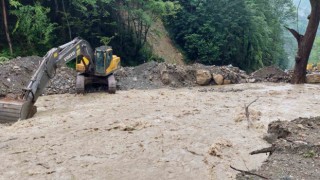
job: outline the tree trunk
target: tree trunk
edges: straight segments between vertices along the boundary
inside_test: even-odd
[[[7,19],[6,8],[5,1],[3,0],[2,1],[3,17],[4,25],[6,36],[8,43],[11,55],[13,54],[12,44],[11,41],[9,32],[8,27]]]
[[[55,8],[55,13],[54,17],[56,22],[58,22],[59,16],[59,5],[57,0],[54,0]]]
[[[69,34],[69,39],[71,42],[72,38],[72,33],[70,25],[68,18],[68,16],[66,12],[64,0],[62,0],[62,6],[64,13],[67,23],[68,30]]]
[[[305,83],[306,79],[306,69],[308,62],[309,58],[313,45],[315,39],[319,24],[320,18],[320,1],[318,0],[310,0],[310,3],[312,8],[311,13],[309,17],[309,22],[306,30],[305,35],[301,35],[296,31],[292,29],[287,28],[294,36],[296,39],[298,43],[298,51],[295,59],[296,63],[295,62],[294,72],[293,76],[291,80],[291,83],[296,84],[300,84]]]

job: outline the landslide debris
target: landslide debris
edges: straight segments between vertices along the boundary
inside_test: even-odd
[[[8,94],[21,95],[22,89],[26,87],[31,80],[32,76],[40,65],[42,58],[35,56],[31,56],[29,57],[22,57],[24,58],[19,57],[6,62],[0,65],[0,97],[6,96]],[[75,93],[75,84],[76,72],[72,69],[64,66],[59,68],[58,68],[56,72],[56,76],[49,82],[47,88],[43,94],[54,94]]]
[[[139,66],[133,67],[123,67],[115,73],[116,78],[118,82],[119,88],[123,90],[134,89],[152,89],[167,86],[175,88],[184,87],[191,87],[201,85],[215,85],[217,84],[213,78],[215,74],[223,77],[225,84],[229,84],[244,83],[248,82],[249,76],[243,71],[236,67],[228,66],[207,66],[200,64],[195,64],[186,66],[184,65],[179,65],[163,63],[152,62],[148,62]]]
[[[290,122],[286,121],[278,121],[270,123],[268,129],[268,135],[264,136],[266,140],[273,145],[270,149],[272,153],[260,169],[251,171],[252,172],[261,175],[270,179],[304,179],[308,180],[319,179],[320,175],[320,117],[316,117],[314,118],[299,118]],[[239,174],[236,178],[240,180],[247,179],[259,179],[258,177]]]
[[[2,64],[0,64],[0,96],[5,96],[5,95],[10,93],[15,94],[20,94],[22,89],[26,87],[28,82],[29,82],[33,73],[37,68],[40,64],[42,58],[35,56],[29,56],[31,57],[27,57],[21,58],[19,57],[6,62]]]
[[[289,82],[291,78],[289,74],[278,68],[274,66],[269,66],[260,69],[254,72],[250,75],[251,78],[256,80],[258,82]]]
[[[121,90],[138,89],[152,89],[164,87],[171,87],[173,88],[212,85],[222,85],[242,83],[253,82],[257,80],[265,80],[275,82],[286,80],[287,74],[276,68],[272,68],[268,67],[254,73],[250,76],[243,71],[236,67],[230,66],[206,66],[201,64],[185,65],[179,65],[153,62],[149,62],[135,67],[121,67],[115,74],[117,81],[117,88]],[[0,97],[9,94],[19,95],[22,89],[26,87],[34,73],[40,65],[42,58],[35,56],[31,56],[29,57],[19,57],[6,62],[0,65]],[[55,77],[49,82],[46,90],[43,94],[47,95],[54,94],[75,93],[76,72],[73,69],[63,66],[57,69]],[[103,90],[103,88],[93,89],[94,90]]]

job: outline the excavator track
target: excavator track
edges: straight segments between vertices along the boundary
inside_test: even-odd
[[[80,74],[78,74],[76,80],[76,93],[79,94],[84,94],[85,92],[85,76]]]
[[[116,82],[115,77],[112,73],[112,75],[108,76],[108,93],[113,94],[115,94],[116,90]]]

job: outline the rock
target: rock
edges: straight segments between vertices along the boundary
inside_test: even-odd
[[[168,85],[172,82],[171,81],[168,73],[166,72],[168,71],[161,71],[161,80],[163,84]]]
[[[211,74],[209,70],[197,70],[196,73],[196,80],[197,84],[204,86],[204,85],[208,85],[212,79],[212,78]]]
[[[255,83],[256,81],[256,79],[251,79],[253,78],[247,80],[249,81],[247,82],[251,83]]]
[[[308,74],[306,77],[306,82],[309,83],[320,83],[320,74]]]
[[[222,85],[224,82],[224,77],[220,74],[215,74],[214,73],[213,78],[217,85]]]
[[[231,80],[225,79],[223,83],[224,85],[228,85],[232,83]]]
[[[18,71],[21,70],[19,66],[13,66],[13,69]]]
[[[247,80],[245,79],[240,79],[239,83],[241,84],[246,83],[247,83]]]

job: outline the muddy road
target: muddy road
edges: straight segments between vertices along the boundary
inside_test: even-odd
[[[320,100],[319,85],[257,84],[239,84],[237,85],[174,89],[139,90],[119,91],[114,95],[95,93],[84,95],[55,95],[42,97],[37,101],[38,112],[34,118],[16,123],[12,125],[0,125],[0,179],[234,179],[237,172],[229,168],[230,165],[242,169],[257,169],[267,157],[266,155],[249,156],[249,152],[269,146],[262,138],[270,122],[277,120],[292,120],[299,117],[319,116]],[[244,104],[248,104],[259,98],[250,108],[253,126],[248,130],[248,124],[244,117]]]

